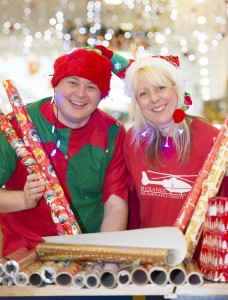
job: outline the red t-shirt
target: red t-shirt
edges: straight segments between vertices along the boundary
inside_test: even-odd
[[[161,166],[156,160],[151,168],[146,164],[145,157],[145,150],[143,146],[135,150],[135,145],[131,142],[132,134],[132,130],[128,131],[124,147],[125,157],[129,171],[132,177],[139,201],[138,204],[136,195],[132,192],[133,197],[129,202],[130,208],[129,229],[140,227],[143,228],[167,226],[173,226],[178,216],[184,202],[195,181],[208,154],[213,144],[213,137],[217,137],[218,129],[199,119],[194,119],[191,124],[192,140],[192,146],[190,159],[184,166],[180,166],[177,161],[177,153],[172,143],[171,137],[168,140],[169,147],[164,147],[161,159]]]

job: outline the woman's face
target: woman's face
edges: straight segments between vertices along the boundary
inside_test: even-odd
[[[58,110],[58,118],[62,123],[71,128],[79,128],[85,125],[88,121],[91,115],[97,107],[100,101],[101,93],[97,85],[90,81],[80,77],[72,76],[70,77],[66,77],[60,80],[58,84],[55,88],[56,95],[55,99]]]
[[[167,82],[166,84],[159,85],[154,87],[149,80],[145,78],[139,78],[136,91],[135,90],[136,99],[141,111],[142,115],[148,120],[155,124],[159,129],[166,125],[169,125],[173,120],[172,116],[174,111],[177,107],[178,103],[178,98],[175,85],[171,83]]]

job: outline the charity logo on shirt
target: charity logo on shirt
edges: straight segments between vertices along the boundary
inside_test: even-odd
[[[197,175],[176,175],[151,171],[142,171],[141,184],[141,189],[140,193],[145,196],[151,196],[171,198],[180,199],[184,198],[188,192],[192,189],[192,187]]]

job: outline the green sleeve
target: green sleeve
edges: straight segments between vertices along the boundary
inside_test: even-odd
[[[16,161],[17,159],[15,151],[12,148],[0,130],[0,187],[2,187],[9,179],[14,171],[16,167]]]

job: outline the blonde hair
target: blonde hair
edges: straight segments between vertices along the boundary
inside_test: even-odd
[[[135,70],[134,74],[131,74],[131,81],[129,81],[126,75],[125,81],[126,87],[128,94],[132,99],[131,114],[131,118],[133,121],[133,135],[132,142],[135,142],[137,148],[142,142],[147,144],[147,154],[148,162],[151,163],[155,157],[159,161],[159,154],[161,153],[163,144],[162,141],[162,135],[158,128],[150,121],[145,118],[142,114],[136,98],[136,92],[139,80],[145,78],[151,85],[155,87],[170,84],[174,86],[177,94],[178,102],[178,107],[184,103],[184,97],[183,93],[180,89],[178,84],[174,80],[170,73],[165,70],[158,67],[148,66],[144,66],[136,70]],[[180,123],[176,125],[177,129],[183,130],[183,133],[180,135],[177,130],[174,131],[173,142],[178,154],[178,160],[181,165],[188,160],[190,152],[190,144],[191,138],[190,129],[191,117],[186,116],[186,118]]]

